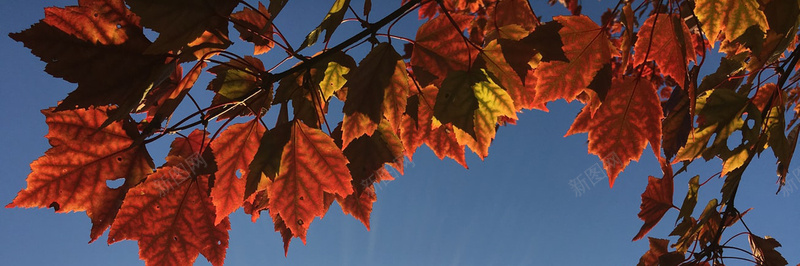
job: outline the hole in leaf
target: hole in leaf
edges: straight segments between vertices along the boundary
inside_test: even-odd
[[[99,17],[99,14],[98,13],[94,13],[93,16],[95,17]]]
[[[121,29],[122,27],[122,25],[121,24],[117,24],[116,27],[117,29]]]
[[[217,243],[217,245],[221,245],[222,244],[221,241],[218,240]]]
[[[178,240],[177,236],[173,236],[173,240],[176,241]]]
[[[52,208],[53,208],[55,212],[56,211],[59,211],[60,207],[60,204],[54,201],[55,202],[53,202],[47,207]]]
[[[302,226],[304,222],[303,221],[302,219],[298,219],[297,222],[297,224]]]
[[[304,197],[302,196],[298,199],[300,200],[304,200]]]
[[[241,179],[243,174],[241,170],[237,170],[235,173],[236,177],[240,179]]]
[[[124,178],[118,178],[116,179],[110,180],[106,180],[106,184],[108,188],[113,189],[114,189],[118,188],[124,184],[125,180]]]
[[[750,119],[746,120],[746,122],[747,128],[752,129],[754,128],[755,124],[755,120],[753,119]]]
[[[118,162],[122,162],[123,160],[123,158],[121,156],[117,156],[119,157],[116,157],[116,159]]]

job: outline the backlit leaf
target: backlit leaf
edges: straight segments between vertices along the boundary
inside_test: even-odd
[[[580,92],[588,86],[594,77],[596,72],[606,64],[610,62],[613,51],[613,47],[605,33],[601,28],[586,16],[572,16],[566,17],[562,16],[553,18],[564,27],[558,31],[563,43],[563,50],[569,62],[555,61],[540,63],[533,76],[537,80],[534,104],[542,104],[559,99],[570,101],[574,100]]]
[[[694,12],[701,24],[703,30],[708,38],[709,42],[713,47],[718,38],[718,33],[723,32],[726,40],[733,40],[741,36],[750,26],[755,26],[763,32],[767,30],[767,22],[764,14],[759,8],[759,3],[755,0],[728,1],[724,0],[696,0]]]
[[[239,31],[241,39],[253,43],[255,46],[253,54],[256,55],[262,54],[267,52],[274,46],[273,37],[273,30],[272,21],[268,19],[270,15],[265,6],[259,1],[257,11],[246,7],[241,11],[231,14],[231,17],[234,22],[234,28]]]
[[[648,184],[645,191],[641,196],[642,200],[640,208],[641,209],[638,215],[640,219],[644,221],[644,224],[633,240],[634,241],[641,239],[645,235],[657,224],[668,210],[672,208],[673,188],[674,190],[673,180],[673,176],[669,174],[665,174],[663,178],[659,179],[651,176],[648,177]]]
[[[589,133],[588,144],[589,152],[599,156],[608,175],[611,187],[621,171],[628,165],[631,160],[638,160],[647,144],[655,151],[660,151],[661,135],[661,120],[663,116],[659,99],[654,86],[650,81],[644,79],[630,78],[614,79],[611,89],[608,94],[606,102],[602,103],[589,122],[588,127]],[[585,109],[581,112],[591,112],[591,109]]]
[[[753,256],[758,265],[787,265],[788,263],[779,252],[774,249],[778,247],[781,247],[781,245],[778,241],[773,238],[766,236],[763,238],[750,233],[748,238],[752,252],[753,252]]]
[[[113,223],[119,207],[129,189],[141,182],[144,177],[152,171],[153,163],[146,149],[141,145],[131,146],[139,136],[133,124],[127,122],[114,122],[100,130],[100,125],[107,119],[107,107],[55,112],[51,109],[42,110],[49,128],[47,136],[52,147],[41,157],[31,164],[32,173],[27,176],[27,187],[19,192],[13,201],[5,207],[46,208],[53,206],[56,212],[72,212],[85,211],[92,221],[91,240],[95,240]],[[108,187],[107,181],[119,179],[123,177],[125,181],[122,186],[115,188]]]
[[[232,125],[228,127],[211,143],[211,147],[218,162],[218,170],[215,175],[214,186],[211,191],[211,196],[215,206],[216,214],[215,224],[219,224],[221,220],[240,207],[243,203],[246,178],[248,175],[249,166],[255,155],[261,139],[266,129],[260,124],[258,119],[253,119],[246,123]]]
[[[226,217],[216,225],[214,206],[208,192],[210,175],[216,170],[215,162],[210,150],[207,146],[207,134],[197,130],[187,138],[177,138],[173,143],[165,165],[152,174],[141,184],[131,189],[120,209],[117,219],[109,234],[109,243],[114,243],[126,239],[138,241],[140,258],[144,260],[146,265],[192,265],[200,253],[213,265],[222,265],[228,245],[228,231],[231,225]]]
[[[683,21],[677,14],[670,15],[658,13],[651,16],[646,20],[640,29],[638,34],[638,38],[634,47],[634,55],[633,62],[636,67],[646,61],[653,60],[664,74],[672,77],[682,88],[686,88],[685,79],[686,81],[687,66],[689,62],[694,61],[694,52],[689,29]]]
[[[290,138],[283,150],[279,172],[273,183],[269,188],[270,202],[270,216],[281,215],[294,237],[299,237],[305,244],[306,230],[315,217],[323,215],[323,192],[346,196],[352,193],[353,189],[350,183],[351,177],[346,165],[348,161],[330,137],[318,129],[308,127],[303,123],[295,121],[292,125]]]
[[[475,47],[465,42],[461,35],[461,31],[466,29],[472,19],[471,16],[456,14],[450,14],[457,23],[458,29],[450,22],[446,16],[439,16],[426,22],[417,30],[416,40],[410,63],[414,67],[415,73],[427,72],[435,76],[430,80],[420,80],[420,84],[424,86],[433,82],[438,85],[447,77],[449,72],[454,71],[466,71],[468,68],[477,57],[478,51]]]
[[[320,24],[312,31],[308,34],[299,49],[303,49],[316,43],[319,35],[323,30],[326,32],[323,42],[327,43],[335,30],[341,24],[351,0],[336,0],[328,13]]]

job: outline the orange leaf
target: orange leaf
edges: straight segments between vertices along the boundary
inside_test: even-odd
[[[345,214],[349,214],[355,217],[359,220],[366,226],[368,231],[370,228],[370,216],[373,206],[373,204],[377,199],[374,187],[370,186],[370,187],[361,192],[356,192],[346,197],[338,197],[336,198]]]
[[[129,195],[121,206],[118,217],[109,234],[109,244],[127,239],[138,241],[141,259],[145,260],[146,265],[192,265],[200,253],[214,265],[223,265],[228,242],[228,232],[230,225],[227,216],[219,224],[215,224],[215,215],[214,206],[208,192],[210,175],[216,170],[213,155],[207,147],[207,134],[196,129],[188,138],[177,138],[172,144],[165,166],[149,176],[143,183],[129,191]]]
[[[273,30],[272,21],[268,19],[270,15],[265,6],[260,1],[258,4],[258,11],[246,7],[241,11],[231,14],[232,21],[234,21],[234,28],[240,32],[240,37],[241,39],[255,44],[254,55],[262,54],[267,52],[274,46],[273,37]]]
[[[152,171],[153,163],[144,146],[139,145],[131,147],[138,135],[134,125],[126,122],[115,122],[100,130],[100,126],[107,118],[106,113],[110,108],[102,108],[83,109],[55,112],[51,109],[42,110],[50,130],[46,136],[52,146],[44,155],[31,164],[32,171],[27,180],[28,186],[19,192],[14,200],[5,207],[43,208],[52,207],[58,212],[86,211],[93,224],[91,231],[91,241],[96,240],[114,221],[119,206],[129,189],[137,184]],[[124,178],[126,183],[116,188],[108,188],[107,181]]]
[[[449,72],[455,70],[466,71],[478,54],[478,50],[471,45],[466,43],[462,37],[461,31],[468,27],[473,18],[472,16],[459,14],[450,14],[457,23],[458,29],[453,25],[446,16],[439,16],[424,23],[417,31],[416,40],[410,63],[412,65],[418,80],[422,77],[421,73],[427,72],[435,76],[433,79],[425,80],[420,80],[420,82],[423,86],[435,81],[437,85],[446,77]]]
[[[611,60],[611,56],[615,53],[612,45],[603,29],[586,16],[560,16],[553,19],[563,26],[558,32],[564,45],[562,49],[569,62],[556,61],[542,62],[534,73],[534,77],[538,82],[536,86],[536,93],[533,105],[541,105],[559,99],[563,99],[569,102],[575,99],[591,82],[596,72]]]
[[[253,119],[246,123],[231,125],[222,132],[219,137],[212,142],[211,146],[218,161],[218,170],[215,175],[214,186],[211,191],[211,196],[216,209],[216,217],[215,224],[219,224],[220,221],[241,206],[244,198],[245,181],[244,177],[248,176],[249,164],[253,160],[262,136],[266,129],[260,124],[258,119]]]
[[[380,171],[384,170],[384,164],[388,164],[398,170],[402,175],[403,167],[403,146],[398,136],[391,130],[387,120],[383,120],[374,133],[370,136],[362,136],[352,141],[348,147],[344,149],[344,153],[349,162],[348,167],[352,176],[352,184],[358,194],[369,188],[375,182],[380,180]]]
[[[265,71],[263,64],[259,59],[249,56],[245,56],[243,61],[239,60],[232,60],[229,62],[212,67],[208,71],[217,76],[209,83],[207,89],[216,92],[211,105],[234,104],[238,105],[224,113],[219,114],[223,109],[222,107],[209,112],[209,116],[214,116],[219,115],[218,119],[232,118],[238,116],[246,116],[259,114],[269,109],[272,98],[272,88],[264,88],[259,74]],[[266,90],[248,98],[247,97],[260,89]]]
[[[323,216],[323,191],[343,196],[351,194],[353,189],[350,183],[351,177],[346,165],[348,161],[330,137],[318,129],[311,128],[299,121],[294,120],[289,141],[285,145],[281,158],[280,172],[269,189],[270,200],[269,205],[270,213],[274,219],[277,214],[284,219],[293,236],[298,237],[305,243],[306,231],[315,216]]]
[[[602,160],[612,186],[619,173],[633,160],[638,161],[648,142],[658,157],[660,153],[661,133],[661,120],[663,116],[659,99],[654,85],[645,79],[627,78],[625,79],[614,79],[605,102],[600,105],[585,129],[589,131],[588,144],[589,152],[599,156]],[[591,108],[584,108],[582,112],[591,112]],[[584,120],[576,119],[576,122]],[[578,117],[586,115],[582,114]]]
[[[642,200],[639,215],[638,213],[639,218],[645,222],[633,240],[634,241],[641,239],[645,235],[657,224],[668,210],[672,208],[673,204],[672,201],[674,185],[673,184],[673,177],[670,173],[665,173],[664,177],[660,179],[650,176],[648,178],[648,184],[645,190],[641,196]]]
[[[672,77],[682,88],[686,88],[686,80],[687,66],[691,61],[695,61],[695,55],[692,41],[693,39],[688,28],[678,14],[669,15],[665,14],[654,14],[647,19],[641,27],[638,34],[638,38],[634,47],[634,65],[637,66],[644,63],[645,59],[655,61],[659,68],[664,74]]]
[[[349,74],[347,84],[347,100],[344,105],[343,110],[345,116],[343,120],[343,147],[347,147],[350,142],[364,134],[371,135],[384,115],[391,120],[395,129],[399,127],[400,117],[405,107],[408,90],[408,78],[405,64],[399,54],[387,43],[381,43],[374,48],[360,63],[358,68]]]

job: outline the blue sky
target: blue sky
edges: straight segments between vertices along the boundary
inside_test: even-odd
[[[482,161],[471,152],[467,156],[469,171],[448,158],[441,162],[424,146],[407,165],[405,175],[377,187],[378,200],[374,206],[370,232],[354,218],[343,214],[335,203],[324,219],[314,221],[309,231],[307,246],[296,238],[291,245],[288,256],[284,258],[281,239],[268,219],[254,223],[240,211],[232,215],[231,240],[226,265],[616,265],[634,265],[648,248],[647,240],[630,242],[642,223],[636,216],[648,175],[660,176],[660,169],[648,147],[639,163],[633,162],[620,176],[611,190],[605,178],[579,195],[569,187],[569,182],[600,166],[598,157],[586,153],[586,135],[563,137],[581,106],[558,101],[548,105],[550,112],[524,111],[517,125],[501,128],[490,150],[490,156]],[[0,203],[7,204],[26,185],[25,178],[30,172],[29,164],[49,148],[45,135],[47,127],[39,110],[52,106],[77,86],[43,73],[44,65],[24,47],[5,36],[25,29],[43,17],[43,6],[72,5],[76,1],[16,1],[3,3],[0,13],[0,106],[2,130],[0,136],[4,147],[0,151]],[[90,222],[84,213],[56,214],[50,209],[4,209],[0,210],[0,257],[5,265],[142,265],[135,241],[125,241],[108,246],[104,236],[95,243],[88,245]],[[776,195],[774,160],[770,152],[764,152],[764,159],[755,160],[745,173],[737,200],[739,209],[755,208],[743,219],[755,234],[775,236],[785,246],[779,249],[793,266],[798,263],[800,251],[800,189]],[[311,0],[290,3],[276,23],[296,47],[324,15],[331,2],[314,7]],[[722,164],[716,159],[707,164],[697,163],[675,179],[675,202],[679,205],[685,193],[687,180],[698,173],[702,180],[719,171]],[[701,189],[697,213],[713,197],[719,197],[720,179],[714,179]],[[678,213],[672,210],[648,236],[665,238],[671,230]],[[412,14],[392,33],[412,37],[419,23]],[[399,6],[399,1],[374,1],[373,20]],[[162,163],[169,141],[164,139],[148,147],[157,164]],[[600,9],[594,5],[614,5],[610,2],[584,1],[584,12],[598,22]],[[209,103],[210,98],[203,88],[212,75],[206,73],[192,93]],[[345,23],[335,35],[333,43],[337,43],[359,27],[354,23]],[[557,12],[567,12],[562,8],[548,8],[537,2],[537,14],[548,20]],[[252,46],[236,39],[236,33],[231,33],[240,53],[251,52]],[[800,168],[793,163],[788,178],[800,184],[800,176],[790,174]],[[733,245],[747,249],[746,237],[737,237]],[[267,65],[278,61],[274,56],[260,57]],[[728,256],[748,257],[746,253],[731,251]],[[735,260],[726,260],[727,265],[749,265]],[[737,225],[727,235],[745,230]],[[198,258],[196,265],[208,265],[204,258]],[[357,49],[352,52],[357,57],[365,51]],[[302,11],[302,20],[292,11]]]

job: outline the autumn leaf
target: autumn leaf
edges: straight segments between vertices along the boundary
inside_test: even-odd
[[[303,49],[316,43],[319,35],[323,30],[326,32],[323,42],[328,42],[333,33],[341,23],[350,3],[350,0],[336,0],[328,13],[320,24],[312,31],[308,34],[299,49]]]
[[[342,210],[345,214],[349,214],[355,217],[365,225],[368,231],[370,228],[370,215],[372,211],[373,204],[377,199],[374,187],[370,187],[359,193],[355,192],[347,197],[337,197],[336,199],[342,208]]]
[[[272,101],[272,88],[263,88],[261,74],[265,71],[263,64],[259,59],[249,56],[245,56],[243,60],[232,60],[229,62],[212,67],[208,71],[217,76],[209,83],[207,89],[216,93],[212,101],[212,106],[225,106],[209,112],[209,116],[218,116],[218,119],[232,118],[237,116],[258,115],[268,110]],[[264,91],[256,93],[259,89]],[[227,112],[221,112],[228,108]]]
[[[211,143],[211,147],[218,162],[218,170],[215,174],[214,185],[211,191],[212,200],[215,206],[216,214],[215,224],[218,224],[226,217],[241,206],[244,198],[245,182],[248,175],[249,165],[256,153],[261,138],[266,129],[260,124],[258,119],[253,119],[246,123],[232,125],[227,128]]]
[[[602,103],[592,117],[590,108],[584,108],[579,116],[591,117],[591,119],[580,120],[576,119],[576,124],[580,121],[585,121],[584,129],[589,132],[588,145],[589,152],[599,156],[608,175],[611,187],[621,171],[633,160],[638,160],[648,142],[656,154],[660,154],[661,132],[661,120],[663,115],[656,90],[652,83],[644,79],[633,78],[613,79],[612,87],[608,94],[606,102]],[[573,134],[582,131],[570,129]]]
[[[240,2],[233,0],[214,0],[204,1],[182,0],[127,0],[126,3],[130,6],[132,11],[141,17],[141,24],[159,33],[158,37],[152,45],[148,47],[146,53],[151,54],[157,54],[180,50],[207,31],[223,39],[227,39],[228,29],[228,22],[226,18]]]
[[[658,66],[662,73],[672,77],[683,88],[687,88],[685,83],[687,72],[687,65],[695,59],[691,35],[688,28],[681,18],[676,14],[670,15],[658,13],[651,16],[646,20],[639,31],[637,40],[634,49],[634,55],[633,62],[636,67],[646,61],[644,60],[653,60]]]
[[[414,96],[417,100],[409,100],[409,107],[417,106],[416,117],[412,117],[413,111],[407,110],[404,116],[404,123],[400,133],[406,156],[412,158],[413,152],[423,143],[429,147],[440,160],[448,157],[453,159],[464,167],[468,169],[465,159],[465,145],[459,143],[456,138],[453,126],[448,124],[432,128],[433,110],[438,93],[438,89],[431,85],[422,89],[420,94]]]
[[[210,188],[210,175],[217,171],[213,155],[208,146],[207,133],[197,130],[185,138],[176,138],[167,157],[167,163],[152,174],[141,184],[131,189],[128,196],[120,208],[118,216],[109,234],[109,244],[128,239],[138,241],[141,259],[145,260],[146,265],[192,265],[200,253],[213,265],[223,265],[228,242],[228,232],[230,225],[227,216],[219,224],[215,224],[215,213],[214,206],[208,192]]]
[[[457,24],[458,29],[450,22],[446,16],[439,16],[424,23],[417,32],[414,48],[410,62],[416,74],[417,73],[427,72],[436,77],[430,80],[420,80],[419,75],[417,77],[421,85],[425,86],[433,82],[438,85],[447,77],[449,72],[454,71],[466,71],[468,68],[477,57],[478,51],[475,47],[465,42],[461,34],[462,29],[466,29],[473,17],[466,15],[450,14]]]
[[[471,136],[475,136],[475,112],[478,108],[478,104],[473,87],[482,78],[486,78],[475,71],[470,72],[464,71],[452,71],[442,83],[433,106],[433,114],[435,118],[443,124],[451,124],[466,132]]]
[[[490,31],[494,27],[500,28],[509,25],[518,25],[523,28],[531,30],[535,27],[539,20],[534,15],[528,1],[522,0],[506,0],[504,1],[498,1],[492,4],[487,4],[492,7],[494,12],[490,11],[492,21],[487,24]]]
[[[358,68],[348,75],[348,82],[344,85],[347,89],[347,99],[343,108],[344,116],[342,129],[343,133],[343,147],[347,147],[350,141],[363,135],[371,135],[384,116],[391,119],[394,129],[399,128],[400,116],[405,109],[406,100],[408,92],[408,78],[405,65],[400,55],[387,43],[381,43],[374,48],[361,62]]]
[[[204,62],[196,65],[184,76],[180,77],[183,72],[181,66],[177,65],[175,70],[168,81],[162,82],[159,86],[154,89],[149,91],[147,96],[140,106],[136,110],[140,112],[143,111],[147,113],[147,121],[155,126],[160,126],[161,121],[165,120],[171,116],[193,86],[206,64]]]
[[[475,111],[475,135],[476,147],[470,146],[470,148],[478,154],[482,158],[488,157],[488,149],[495,136],[497,123],[500,117],[507,117],[514,120],[518,119],[516,115],[516,109],[514,103],[506,91],[493,81],[483,69],[484,77],[482,81],[475,83],[472,87],[476,99],[478,103],[478,107]]]
[[[779,252],[774,249],[778,247],[781,247],[781,245],[778,241],[773,238],[766,236],[763,238],[750,233],[748,238],[753,255],[758,265],[787,265],[788,263]]]
[[[638,213],[639,218],[645,222],[637,234],[633,239],[633,241],[639,240],[647,234],[661,219],[668,210],[672,208],[673,188],[674,190],[673,177],[670,173],[665,173],[664,177],[660,179],[650,176],[648,178],[648,184],[645,191],[641,196],[642,200],[639,215]]]
[[[95,240],[113,223],[119,207],[130,188],[136,186],[153,169],[153,162],[144,146],[139,145],[131,146],[139,136],[134,124],[127,122],[115,122],[101,129],[100,125],[107,120],[108,107],[55,112],[51,109],[42,110],[50,130],[46,136],[52,147],[41,157],[31,164],[31,172],[27,179],[27,187],[19,192],[13,201],[5,207],[44,208],[53,207],[56,212],[72,212],[85,211],[92,221],[91,240]],[[119,179],[123,177],[125,181],[121,187],[112,188],[107,185],[107,181]]]
[[[248,198],[262,186],[262,176],[271,180],[273,180],[277,177],[281,163],[282,153],[285,148],[286,143],[289,141],[292,129],[291,123],[283,123],[264,133],[262,136],[257,150],[252,161],[249,166],[245,187],[244,199]]]
[[[375,182],[380,180],[380,172],[384,171],[384,164],[388,164],[395,168],[402,174],[403,170],[403,145],[400,139],[391,128],[387,120],[383,120],[378,126],[374,133],[368,136],[364,135],[352,141],[344,150],[344,154],[349,161],[348,168],[352,177],[352,185],[355,189],[357,193],[361,193]],[[332,134],[336,135],[336,131]]]
[[[641,257],[637,266],[648,266],[671,265],[678,265],[684,261],[684,256],[680,253],[675,251],[671,252],[668,251],[669,243],[669,239],[660,239],[656,238],[648,237],[650,249]]]
[[[46,9],[46,18],[24,31],[10,34],[11,38],[21,42],[43,61],[47,63],[45,71],[53,76],[78,84],[78,88],[67,96],[57,107],[56,111],[114,104],[120,105],[109,115],[111,120],[118,120],[137,107],[148,91],[168,78],[175,69],[175,65],[170,63],[165,55],[143,55],[144,50],[151,44],[138,24],[138,17],[126,9],[121,0],[107,2],[93,1],[81,1],[79,6],[60,8],[53,7]]]
[[[759,3],[755,0],[728,1],[724,0],[696,0],[694,12],[701,24],[701,26],[711,45],[714,46],[720,32],[724,33],[726,40],[734,40],[743,34],[749,28],[754,26],[762,32],[765,32],[767,28],[767,23],[765,15],[759,8]]]
[[[351,177],[346,165],[348,161],[330,137],[318,129],[309,127],[296,120],[292,125],[290,138],[284,147],[281,159],[279,172],[273,183],[269,188],[270,202],[269,201],[270,216],[280,215],[286,222],[287,226],[295,237],[299,237],[305,244],[306,231],[315,216],[323,216],[323,191],[343,196],[351,194],[353,189],[350,183]]]
[[[569,102],[575,99],[590,83],[594,77],[596,72],[611,60],[611,56],[615,53],[612,44],[599,26],[585,16],[573,16],[567,17],[561,16],[553,19],[563,26],[558,32],[563,43],[563,50],[568,62],[558,61],[544,62],[540,64],[535,72],[533,77],[537,80],[535,97],[533,105],[541,105],[554,100],[563,99]]]
[[[274,46],[273,37],[273,28],[271,19],[269,17],[270,15],[265,6],[259,1],[257,11],[250,8],[246,7],[241,11],[231,14],[232,21],[234,22],[234,27],[240,34],[240,39],[253,43],[255,46],[253,54],[256,55],[262,54],[267,52]]]

